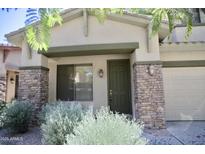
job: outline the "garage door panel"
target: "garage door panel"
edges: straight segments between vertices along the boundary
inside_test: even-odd
[[[205,120],[205,68],[203,67],[188,67],[184,68],[163,68],[164,87],[165,93],[165,99],[166,119],[169,120]]]

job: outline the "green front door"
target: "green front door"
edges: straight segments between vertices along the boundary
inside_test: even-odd
[[[132,114],[131,99],[131,95],[130,76],[130,63],[128,59],[124,60],[109,60],[108,63],[108,100],[111,111],[128,114]]]

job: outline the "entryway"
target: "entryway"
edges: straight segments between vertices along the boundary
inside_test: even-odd
[[[6,102],[11,102],[12,100],[17,98],[18,93],[19,77],[19,72],[14,71],[10,70],[7,70],[7,83],[6,98]]]
[[[129,59],[125,59],[121,60],[108,60],[108,101],[110,108],[112,111],[126,114],[132,114],[131,95],[131,90],[130,71],[130,63]]]

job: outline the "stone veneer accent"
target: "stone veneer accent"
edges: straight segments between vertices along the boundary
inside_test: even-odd
[[[0,76],[0,101],[5,101],[6,99],[6,75],[4,76]]]
[[[37,125],[38,124],[38,120],[37,115],[41,109],[44,104],[47,103],[48,99],[48,73],[49,69],[44,67],[40,67],[34,66],[36,67],[22,67],[20,68],[19,79],[18,98],[18,100],[23,101],[27,101],[33,104],[34,106],[34,110],[32,119],[31,124],[31,126]]]
[[[163,87],[162,69],[162,65],[160,63],[156,63],[146,64],[142,62],[143,63],[136,63],[133,65],[134,71],[134,77],[133,75],[134,81],[135,93],[136,113],[136,118],[139,119],[144,122],[144,124],[146,128],[165,128],[165,103]],[[154,71],[153,75],[150,75],[147,68],[152,65]]]

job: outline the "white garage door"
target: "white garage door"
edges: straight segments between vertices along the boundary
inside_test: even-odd
[[[163,75],[165,95],[166,120],[205,120],[205,68],[203,67],[183,67],[179,68],[163,68]]]

